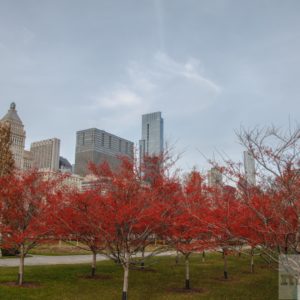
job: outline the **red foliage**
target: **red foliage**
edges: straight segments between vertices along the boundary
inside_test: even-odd
[[[52,237],[54,233],[52,219],[49,212],[51,211],[52,205],[57,195],[61,194],[61,183],[63,178],[59,176],[54,177],[50,179],[34,170],[23,173],[14,173],[0,178],[0,193],[1,247],[6,248],[12,248],[19,251],[20,255],[20,262],[18,280],[20,286],[23,282],[24,258],[28,251],[40,243]]]
[[[57,238],[65,240],[76,240],[88,246],[91,251],[98,251],[102,250],[104,246],[101,229],[103,217],[102,218],[103,208],[103,201],[101,195],[94,190],[89,190],[82,192],[74,191],[68,194],[66,198],[64,194],[64,199],[60,199],[56,202],[55,209],[52,210],[53,219],[55,223],[55,231]]]
[[[2,247],[7,248],[14,248],[19,249],[23,245],[25,253],[38,243],[46,239],[53,233],[49,217],[49,213],[52,203],[57,195],[60,179],[45,180],[42,174],[35,171],[32,171],[20,174],[14,174],[0,178],[1,227],[2,237]]]
[[[211,207],[206,194],[204,191],[206,187],[203,187],[203,179],[198,171],[193,171],[188,176],[182,189],[180,190],[180,186],[177,187],[178,190],[177,195],[172,197],[172,202],[169,203],[169,209],[170,213],[168,230],[166,232],[166,237],[170,245],[180,252],[184,255],[188,255],[193,252],[206,250],[212,247],[212,234],[210,226],[210,211]]]

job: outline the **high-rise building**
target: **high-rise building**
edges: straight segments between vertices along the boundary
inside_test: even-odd
[[[142,160],[144,156],[159,156],[163,151],[163,145],[164,141],[163,134],[163,130],[164,124],[163,119],[161,116],[161,112],[155,112],[151,113],[142,115],[142,136],[139,142],[140,159]]]
[[[33,166],[38,169],[48,169],[52,171],[57,171],[59,168],[59,158],[60,144],[60,140],[56,138],[51,138],[53,139],[49,139],[32,143],[30,152],[31,151],[33,159]]]
[[[25,144],[26,132],[25,134],[24,126],[21,120],[18,115],[16,108],[16,104],[15,103],[11,103],[10,108],[7,113],[1,120],[1,122],[6,122],[10,124],[11,136],[11,142],[12,140],[11,148],[11,152],[12,152],[15,163],[16,168],[21,169],[23,169],[24,152]]]
[[[84,176],[90,173],[88,168],[89,162],[96,164],[101,163],[105,161],[109,164],[112,169],[116,169],[119,165],[120,162],[119,157],[122,156],[127,156],[133,158],[133,152],[134,144],[130,141],[119,137],[105,131],[94,128],[83,130],[76,132],[75,168],[74,172],[79,175]]]
[[[208,172],[208,177],[207,175],[208,181],[208,186],[212,187],[221,186],[222,184],[222,174],[218,168],[212,167]]]
[[[25,170],[25,171],[33,168],[33,159],[32,152],[30,151],[24,150],[23,165],[23,170]]]
[[[255,185],[256,183],[255,161],[252,155],[248,151],[244,151],[244,167],[246,180],[248,184]]]

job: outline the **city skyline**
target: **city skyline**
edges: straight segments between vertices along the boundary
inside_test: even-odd
[[[168,1],[158,0],[146,2],[128,1],[91,1],[87,3],[74,2],[70,11],[70,1],[35,2],[17,3],[3,0],[1,4],[0,17],[0,103],[1,115],[5,113],[11,102],[16,102],[27,134],[26,149],[35,141],[55,136],[62,141],[61,154],[74,163],[75,132],[87,128],[96,127],[134,141],[137,148],[140,137],[140,116],[148,112],[161,111],[166,121],[165,140],[171,145],[175,144],[176,153],[185,152],[178,165],[185,170],[189,170],[195,165],[200,169],[209,167],[204,156],[211,158],[219,152],[225,153],[234,160],[243,161],[242,147],[238,145],[234,131],[242,125],[248,128],[273,124],[284,129],[300,119],[299,89],[300,65],[299,55],[300,3],[292,0],[287,4],[280,1],[253,1],[246,3],[228,0],[214,1]]]

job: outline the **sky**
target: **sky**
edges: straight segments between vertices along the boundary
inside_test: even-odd
[[[274,125],[284,129],[290,122],[295,123],[300,119],[300,1],[296,0],[234,0],[80,0],[0,0],[0,117],[6,113],[11,102],[15,102],[26,131],[26,149],[30,147],[31,142],[54,137],[61,139],[61,154],[74,164],[76,131],[94,127],[99,128],[137,143],[141,136],[141,114],[161,111],[164,119],[165,141],[174,148],[174,154],[178,153],[182,156],[177,166],[186,171],[195,166],[201,170],[208,169],[207,158],[219,160],[221,152],[234,160],[242,160],[242,149],[234,132],[242,126],[246,128]]]

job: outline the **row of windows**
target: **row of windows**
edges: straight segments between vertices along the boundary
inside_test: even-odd
[[[102,147],[106,147],[109,149],[115,148],[113,149],[117,150],[117,148],[119,152],[124,152],[128,155],[129,149],[129,142],[122,140],[123,139],[114,138],[110,135],[108,135],[102,132],[101,137],[101,139],[99,139],[99,135],[94,132],[90,133],[81,132],[78,137],[78,144],[80,145],[84,145],[89,146],[94,145],[101,144]],[[113,145],[114,142],[119,144]],[[125,149],[122,148],[125,146]],[[117,146],[118,145],[118,149]]]
[[[12,143],[15,145],[17,145],[22,146],[23,144],[23,139],[21,138],[16,137],[12,136],[11,139]]]

